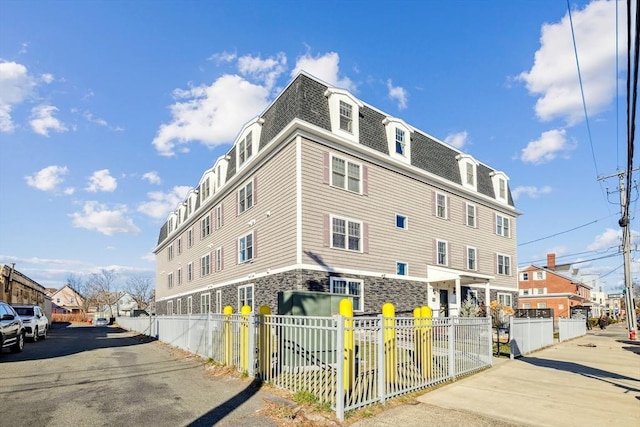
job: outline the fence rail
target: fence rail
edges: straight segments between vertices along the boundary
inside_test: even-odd
[[[455,378],[490,367],[492,363],[492,335],[490,318],[350,317],[337,316],[322,317],[240,314],[206,314],[186,316],[121,317],[116,320],[121,327],[147,335],[223,364],[236,367],[239,371],[292,392],[304,391],[314,394],[320,403],[329,403],[339,419],[343,421],[345,412],[417,390],[427,388]]]
[[[585,318],[574,318],[568,319],[560,318],[558,322],[559,328],[559,342],[565,341],[585,335],[587,330],[586,323],[589,320]]]

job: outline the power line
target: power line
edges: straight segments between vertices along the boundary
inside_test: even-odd
[[[561,264],[578,264],[605,259],[613,257],[618,256],[621,254],[619,253],[613,253],[615,254],[610,254],[594,258],[583,260],[579,260],[572,262],[564,262]],[[543,260],[538,260],[530,261],[522,263],[518,263],[518,265],[522,265],[535,264],[545,260],[546,263],[546,259],[541,259]]]
[[[518,244],[517,246],[522,246],[533,243],[550,238],[576,230],[595,223],[599,221],[600,220],[595,220],[588,223],[575,227],[571,229],[560,232],[544,237],[540,238],[530,241]]]

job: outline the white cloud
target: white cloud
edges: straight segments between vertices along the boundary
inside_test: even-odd
[[[5,132],[10,132],[14,130],[15,126],[11,116],[11,112],[14,106],[21,103],[32,94],[35,82],[32,76],[28,73],[27,69],[24,65],[13,62],[2,61],[0,64],[0,86],[2,89],[0,92],[0,131]]]
[[[102,169],[104,170],[95,171],[89,179],[89,183],[87,187],[86,186],[86,191],[95,193],[100,191],[105,192],[113,192],[117,187],[117,182],[115,178],[111,176],[108,169]]]
[[[522,195],[526,195],[530,198],[535,199],[540,197],[541,195],[550,193],[552,191],[552,187],[548,186],[539,187],[533,186],[519,186],[512,190],[512,196],[515,201]]]
[[[567,155],[569,151],[575,149],[576,144],[567,140],[566,135],[566,130],[562,129],[556,129],[544,132],[538,140],[530,141],[521,153],[520,160],[526,163],[540,164],[548,162],[556,158],[560,154]]]
[[[53,75],[49,73],[46,73],[41,75],[41,80],[46,83],[49,84],[53,82],[54,81],[54,77]]]
[[[407,98],[408,94],[404,88],[397,86],[393,86],[391,79],[387,80],[387,86],[390,98],[396,100],[398,103],[398,109],[403,110],[407,108]]]
[[[238,59],[238,70],[244,75],[248,75],[261,82],[270,90],[274,87],[276,81],[286,69],[287,59],[284,53],[280,52],[274,57],[268,58],[263,60],[259,57],[243,56]]]
[[[155,219],[165,219],[169,213],[176,209],[179,203],[183,202],[191,187],[185,186],[175,186],[169,193],[155,192],[146,193],[150,200],[142,203],[138,206],[137,211]]]
[[[58,185],[62,183],[64,180],[63,176],[68,174],[68,168],[65,166],[59,166],[54,165],[43,168],[32,176],[26,176],[25,179],[28,185],[42,191],[53,191],[57,189]]]
[[[162,182],[160,177],[156,171],[146,172],[142,177],[142,178],[152,184],[159,184]]]
[[[560,22],[543,25],[541,31],[540,48],[535,54],[534,64],[530,70],[519,75],[517,79],[524,82],[530,93],[538,97],[535,108],[536,114],[541,120],[546,121],[556,118],[564,119],[568,125],[573,125],[585,119],[575,56],[569,17],[567,13]],[[623,26],[619,26],[620,35],[617,54],[613,48],[616,44],[615,37],[615,2],[605,1],[593,1],[581,10],[572,10],[572,17],[584,94],[589,115],[596,114],[606,109],[615,97],[615,71],[616,59],[625,58],[626,37]],[[619,22],[626,22],[624,15],[624,7],[619,7]]]
[[[355,93],[357,89],[356,85],[347,77],[340,77],[339,72],[339,55],[334,52],[324,54],[314,57],[309,53],[298,58],[295,66],[291,73],[291,77],[296,76],[300,71],[304,71],[324,81],[329,84]]]
[[[65,125],[52,115],[58,110],[56,107],[48,105],[40,105],[32,108],[31,120],[30,123],[33,130],[37,133],[44,136],[49,136],[49,131],[52,130],[58,132],[64,132],[68,130]]]
[[[225,62],[230,62],[234,61],[237,57],[237,54],[228,52],[225,51],[225,52],[213,54],[208,59],[215,62],[219,64]]]
[[[459,149],[462,149],[468,141],[468,135],[467,131],[461,131],[463,132],[452,133],[446,136],[444,140],[446,143],[451,145]]]
[[[264,110],[269,102],[269,91],[266,87],[254,84],[236,75],[223,75],[209,86],[204,85],[191,87],[187,90],[177,89],[174,93],[174,97],[181,100],[170,107],[172,118],[170,123],[161,125],[152,143],[160,155],[167,156],[173,156],[176,145],[186,144],[192,141],[198,141],[208,146],[213,147],[233,141],[238,131],[250,119]]]
[[[593,242],[587,246],[587,250],[592,251],[597,251],[611,248],[613,246],[617,246],[621,244],[621,231],[619,230],[608,228],[605,232],[595,237]]]
[[[73,221],[74,227],[94,230],[106,235],[112,235],[116,233],[133,234],[138,234],[141,230],[133,223],[132,219],[126,217],[127,209],[125,205],[119,205],[109,209],[106,205],[93,201],[87,201],[83,207],[82,212],[76,212],[70,215]]]
[[[103,119],[94,117],[92,112],[86,111],[83,113],[83,117],[89,122],[97,124],[101,126],[106,126],[109,124]]]

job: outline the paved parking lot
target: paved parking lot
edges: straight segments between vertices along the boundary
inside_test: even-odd
[[[256,412],[264,406],[263,398],[269,395],[265,390],[251,385],[250,381],[227,377],[212,377],[206,363],[199,359],[155,341],[141,340],[133,334],[114,327],[71,326],[55,326],[45,341],[26,343],[24,352],[16,354],[4,350],[0,356],[0,424],[7,426],[122,426],[126,425],[147,426],[275,426],[274,421]]]

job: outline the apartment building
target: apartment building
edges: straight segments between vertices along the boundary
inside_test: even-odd
[[[156,310],[158,314],[180,314],[219,312],[229,304],[236,312],[245,304],[256,310],[266,304],[276,313],[278,291],[295,290],[328,292],[352,297],[356,315],[379,313],[384,302],[395,303],[397,314],[410,314],[416,306],[429,305],[437,316],[457,315],[461,302],[469,295],[482,304],[498,299],[516,307],[518,286],[516,266],[516,220],[520,213],[514,207],[507,175],[417,129],[400,118],[393,117],[361,101],[347,91],[330,86],[303,72],[296,76],[264,112],[242,128],[228,153],[218,158],[161,227],[156,250]]]
[[[547,254],[547,265],[543,267],[531,265],[519,269],[519,308],[527,309],[536,308],[549,308],[553,310],[555,320],[561,317],[567,318],[571,317],[571,307],[583,307],[588,308],[592,316],[595,311],[591,298],[592,283],[596,283],[593,275],[582,277],[579,273],[579,269],[573,268],[571,264],[556,265],[556,254]]]

